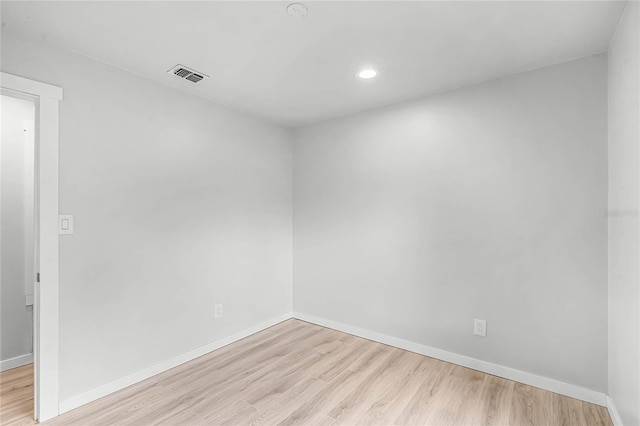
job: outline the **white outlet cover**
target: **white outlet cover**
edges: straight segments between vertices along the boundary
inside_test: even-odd
[[[223,309],[222,304],[218,304],[214,305],[214,319],[217,319],[222,317],[223,315]]]
[[[486,337],[486,320],[476,319],[474,319],[474,335],[480,336],[482,337]]]

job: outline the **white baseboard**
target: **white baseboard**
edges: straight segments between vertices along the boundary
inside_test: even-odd
[[[424,355],[497,376],[522,383],[581,400],[603,406],[607,406],[607,398],[606,394],[556,380],[469,357],[398,338],[348,325],[301,312],[293,312],[293,317],[302,320],[388,345]]]
[[[287,313],[234,334],[165,361],[116,380],[60,402],[59,407],[59,413],[61,414],[98,399],[102,397],[132,385],[153,376],[199,357],[220,348],[244,338],[291,318],[291,313]]]
[[[0,371],[3,371],[23,366],[28,364],[33,363],[33,353],[27,354],[5,360],[0,361]]]
[[[614,426],[623,426],[623,423],[617,410],[612,400],[608,395],[607,397],[607,401],[606,406]]]

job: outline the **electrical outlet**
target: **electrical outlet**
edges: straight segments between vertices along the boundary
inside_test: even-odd
[[[486,337],[486,320],[474,319],[474,335],[480,336],[482,337]]]
[[[214,319],[217,319],[222,317],[223,315],[223,305],[221,304],[218,304],[214,305]]]

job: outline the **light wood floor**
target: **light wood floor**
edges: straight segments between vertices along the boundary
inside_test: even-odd
[[[287,424],[322,425],[361,424],[469,425],[612,425],[605,408],[504,379],[297,320],[289,320],[266,330],[49,421],[45,425],[143,425],[260,424],[264,425]],[[14,402],[20,398],[30,398],[21,379],[11,379],[11,371],[2,374],[2,412],[14,413],[2,418],[2,425],[20,421],[11,407],[22,407],[28,421],[27,403]]]
[[[33,364],[29,364],[22,367],[12,369],[0,373],[0,425],[18,425],[37,424],[33,419],[34,387]]]

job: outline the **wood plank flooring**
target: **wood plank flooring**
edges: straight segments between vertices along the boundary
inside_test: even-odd
[[[0,373],[0,425],[19,425],[38,424],[33,420],[34,390],[33,363],[24,366],[5,371]]]
[[[605,408],[497,377],[297,320],[289,320],[268,329],[46,422],[46,425],[272,425],[603,425],[612,424]],[[28,403],[16,400],[33,397],[25,394],[26,386],[18,373],[12,370],[0,374],[2,388],[2,424],[28,424]],[[22,407],[24,417],[17,416],[16,407]],[[32,374],[26,368],[21,376]]]

